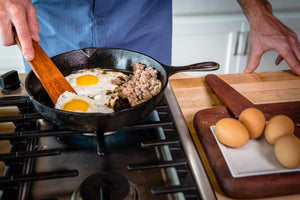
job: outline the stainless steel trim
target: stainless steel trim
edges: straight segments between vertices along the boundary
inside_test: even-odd
[[[170,111],[174,119],[174,122],[178,132],[183,148],[188,159],[189,164],[198,189],[198,191],[202,199],[208,199],[210,200],[217,199],[214,192],[213,188],[210,182],[202,162],[192,139],[186,123],[183,116],[182,112],[179,106],[174,93],[170,84],[168,84],[165,93],[166,98],[168,103],[170,107]]]

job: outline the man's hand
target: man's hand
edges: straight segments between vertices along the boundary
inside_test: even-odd
[[[15,27],[19,40],[20,40],[24,57],[27,61],[31,61],[34,57],[34,50],[32,46],[32,39],[39,43],[40,39],[38,31],[39,33],[39,27],[38,23],[36,10],[34,6],[30,0],[0,0],[0,35],[3,46],[7,46],[15,44],[12,28]]]
[[[249,22],[250,26],[251,55],[248,65],[244,72],[249,73],[254,71],[258,66],[260,62],[262,56],[265,52],[270,51],[276,51],[279,55],[274,63],[277,65],[284,59],[291,69],[293,71],[300,76],[300,42],[298,41],[297,34],[285,25],[275,17],[272,13],[272,8],[270,3],[266,0],[253,0],[249,1],[245,0],[237,0],[241,6]]]

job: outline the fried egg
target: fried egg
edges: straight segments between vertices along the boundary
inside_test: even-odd
[[[89,69],[81,70],[75,73],[73,73],[67,76],[66,77],[67,80],[74,89],[78,95],[88,96],[89,97],[93,98],[97,95],[102,95],[108,92],[109,91],[113,91],[117,86],[110,81],[118,77],[122,76],[126,76],[126,75],[120,72],[108,71],[104,71],[103,69],[99,68],[95,68],[93,69]]]
[[[66,91],[59,97],[55,105],[55,108],[67,111],[78,112],[86,112],[90,113],[94,112],[101,113],[110,113],[114,110],[110,108],[100,101],[97,101],[88,97],[80,95]]]

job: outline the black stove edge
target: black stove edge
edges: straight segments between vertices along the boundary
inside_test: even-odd
[[[185,121],[181,110],[177,101],[170,83],[169,83],[165,91],[165,95],[167,102],[171,108],[170,111],[174,120],[175,125],[178,131],[179,136],[182,143],[183,148],[188,159],[189,164],[201,199],[208,199],[212,200],[217,199],[213,188],[208,177],[202,161],[196,148]]]

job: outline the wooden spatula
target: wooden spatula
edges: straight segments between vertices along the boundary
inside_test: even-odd
[[[46,91],[54,104],[56,103],[59,96],[66,91],[76,93],[72,87],[63,75],[52,61],[38,43],[32,40],[32,42],[35,54],[34,59],[31,61],[29,63],[33,71],[37,77],[40,81]],[[17,44],[21,50],[22,52],[21,44],[19,40],[15,30],[13,30],[14,32],[14,38]]]
[[[226,106],[234,115],[237,119],[238,118],[241,112],[245,109],[251,107],[256,107],[256,105],[254,104],[233,88],[217,76],[212,74],[210,74],[205,76],[206,81],[220,99]]]

